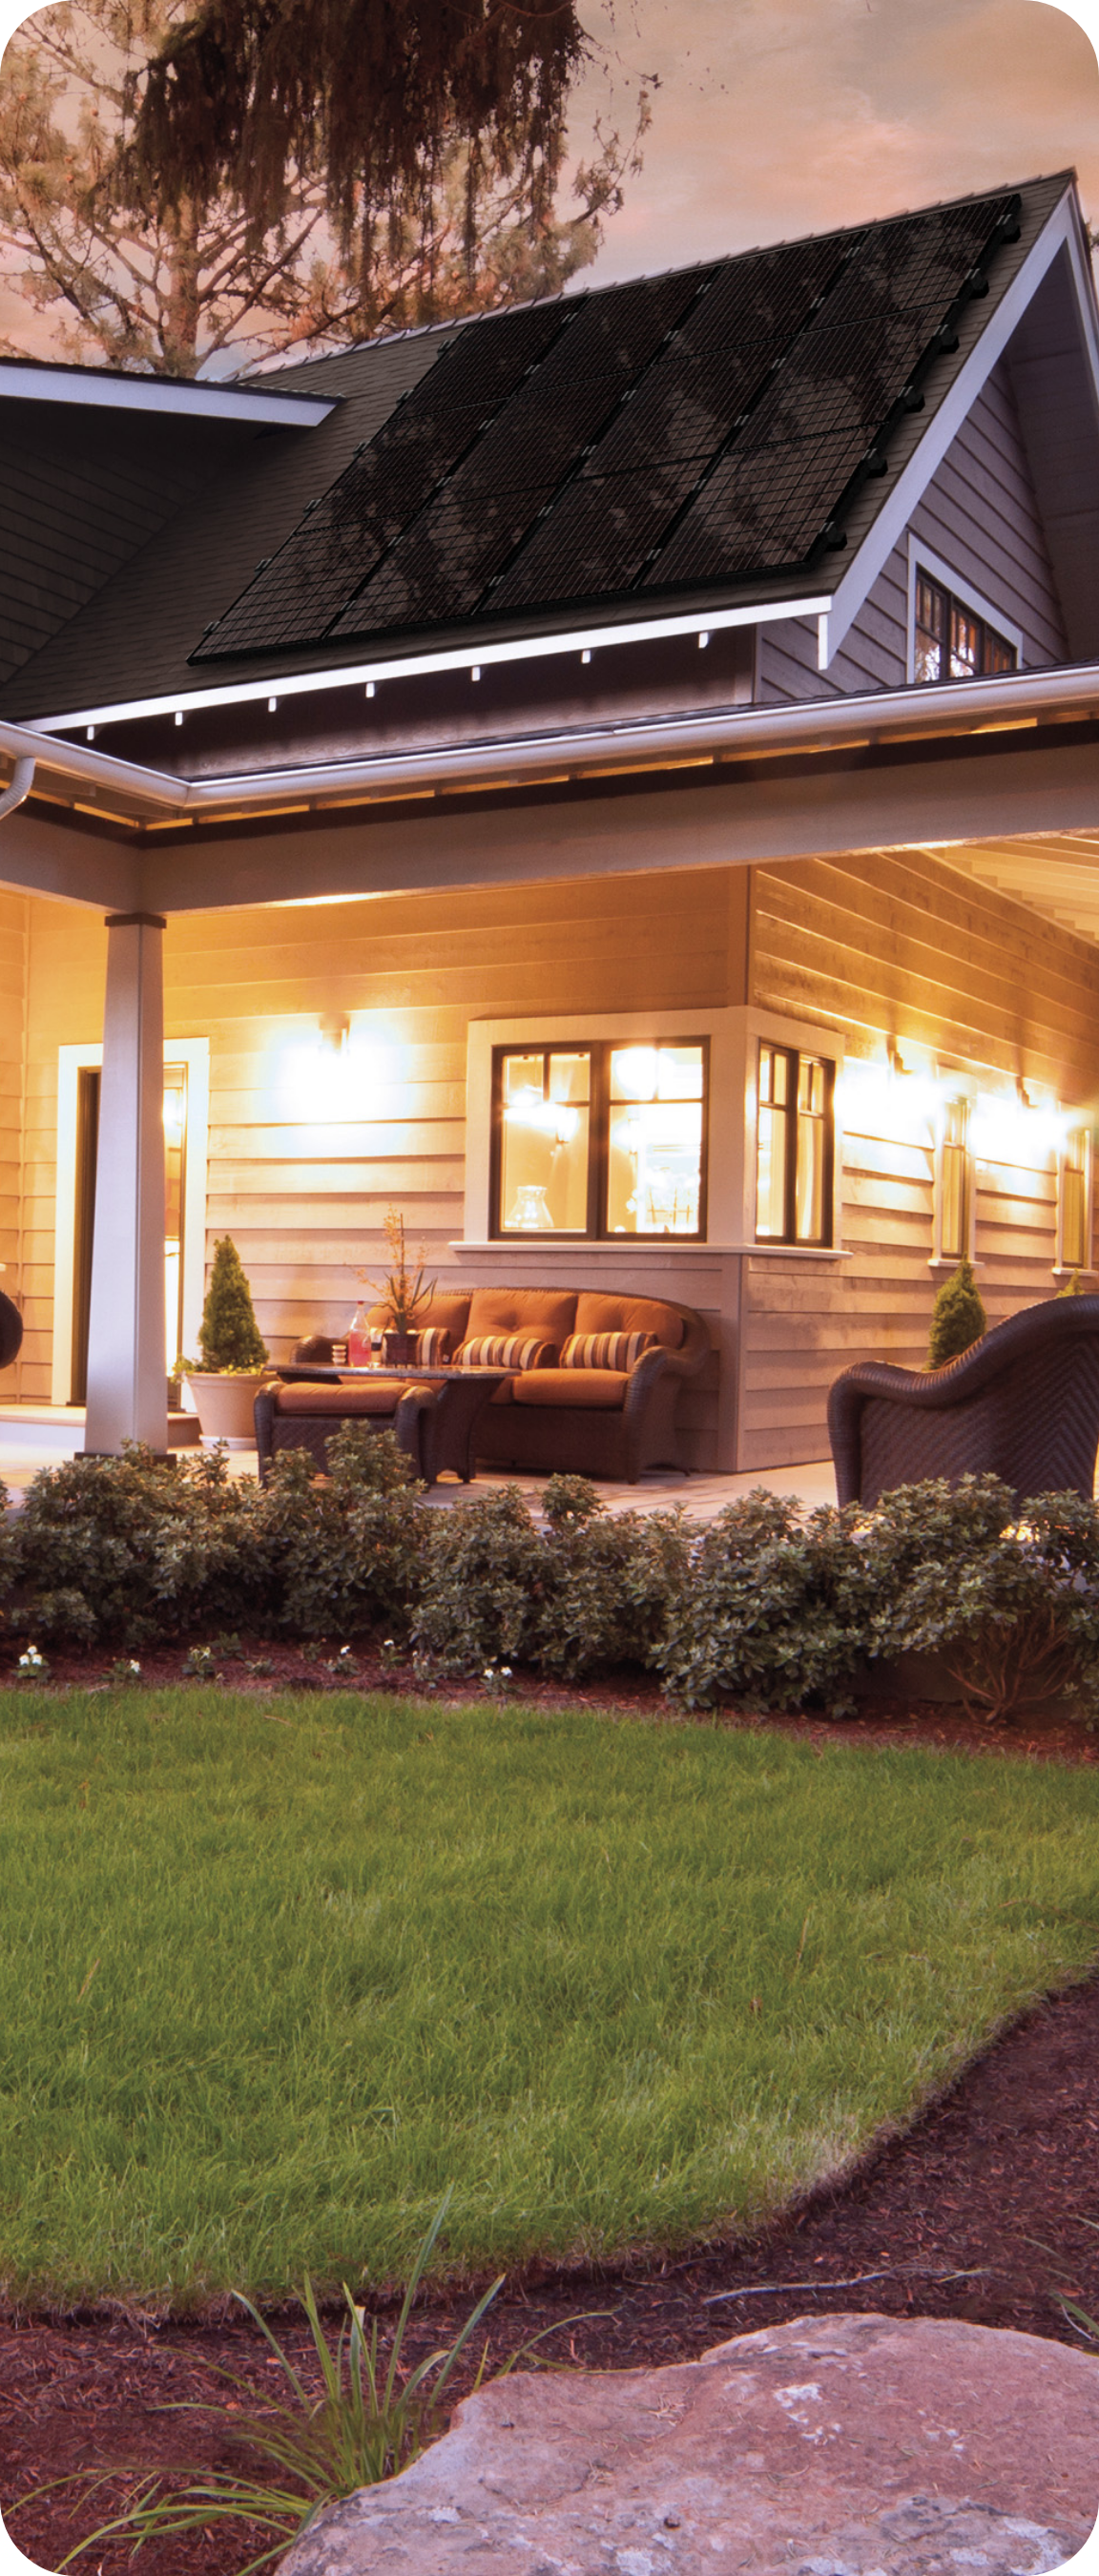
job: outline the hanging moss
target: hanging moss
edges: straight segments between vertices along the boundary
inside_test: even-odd
[[[968,1350],[987,1330],[987,1318],[969,1259],[963,1259],[955,1271],[939,1286],[933,1310],[927,1364],[928,1369],[937,1368]]]
[[[218,1239],[199,1332],[199,1346],[203,1364],[206,1369],[221,1371],[262,1369],[269,1355],[257,1326],[249,1285],[233,1240],[227,1235]]]

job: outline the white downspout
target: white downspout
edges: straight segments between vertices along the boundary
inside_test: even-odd
[[[17,809],[26,800],[32,789],[35,776],[36,762],[34,757],[23,757],[16,760],[10,782],[0,794],[0,819]]]

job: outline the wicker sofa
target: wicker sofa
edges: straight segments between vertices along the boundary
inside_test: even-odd
[[[425,1329],[447,1332],[453,1357],[479,1352],[486,1364],[508,1364],[514,1369],[481,1412],[474,1437],[477,1459],[493,1466],[547,1472],[563,1469],[634,1482],[649,1465],[683,1465],[676,1415],[680,1389],[704,1367],[711,1345],[706,1325],[695,1311],[666,1300],[573,1288],[511,1288],[437,1289],[422,1319]],[[289,1447],[306,1447],[322,1464],[333,1429],[346,1419],[362,1418],[394,1431],[429,1482],[435,1470],[431,1416],[437,1400],[431,1381],[408,1381],[396,1371],[349,1384],[334,1369],[322,1380],[294,1374],[293,1367],[259,1390],[255,1414],[261,1475],[274,1453]],[[487,1353],[511,1342],[525,1346],[525,1365],[489,1361]],[[598,1353],[599,1337],[615,1337],[623,1346]],[[325,1346],[314,1337],[309,1352],[322,1354]],[[619,1364],[595,1365],[601,1356]]]
[[[955,1484],[965,1473],[995,1472],[1021,1499],[1043,1492],[1075,1490],[1088,1497],[1093,1491],[1099,1430],[1099,1295],[1057,1299],[1026,1309],[988,1332],[964,1354],[935,1371],[916,1372],[873,1361],[858,1362],[834,1382],[829,1395],[828,1420],[839,1503],[858,1502],[868,1507],[897,1486],[938,1477]]]

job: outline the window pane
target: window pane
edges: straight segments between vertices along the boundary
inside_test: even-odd
[[[588,1213],[589,1093],[590,1056],[585,1052],[547,1050],[503,1059],[499,1221],[504,1231],[585,1233]]]
[[[611,1104],[609,1134],[607,1224],[609,1233],[692,1234],[698,1233],[702,1142],[702,1102],[651,1100]]]
[[[643,1102],[654,1100],[657,1096],[659,1072],[659,1050],[654,1046],[635,1045],[611,1051],[611,1099]]]
[[[1063,1265],[1075,1269],[1090,1268],[1089,1250],[1086,1240],[1086,1211],[1087,1131],[1079,1130],[1068,1136],[1061,1176],[1062,1198],[1062,1228],[1061,1257]]]
[[[701,1100],[703,1096],[703,1049],[701,1045],[688,1046],[661,1046],[658,1052],[657,1089],[660,1100]]]
[[[920,576],[917,582],[914,675],[917,682],[939,681],[943,674],[943,658],[942,651],[945,616],[945,596],[936,586]]]
[[[941,1209],[940,1252],[943,1258],[960,1259],[968,1253],[968,1105],[965,1099],[947,1103],[941,1157]]]
[[[996,672],[1011,671],[1017,669],[1017,658],[1016,649],[986,625],[984,632],[984,648],[983,667],[986,672]]]
[[[978,675],[981,667],[982,622],[967,611],[958,602],[952,602],[950,612],[950,678],[965,679]]]
[[[826,1233],[825,1184],[827,1142],[825,1065],[820,1059],[801,1058],[799,1065],[795,1218],[796,1239],[800,1242],[824,1242]]]
[[[786,1204],[788,1131],[785,1107],[787,1061],[785,1052],[761,1043],[759,1054],[759,1090],[757,1140],[756,1234],[760,1238],[784,1239],[786,1229]]]

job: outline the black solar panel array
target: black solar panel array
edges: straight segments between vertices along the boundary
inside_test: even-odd
[[[795,570],[804,564],[1003,214],[1007,200],[988,198],[817,241],[795,244],[464,325],[367,449],[321,499],[191,658],[205,659],[465,623],[474,619]]]

